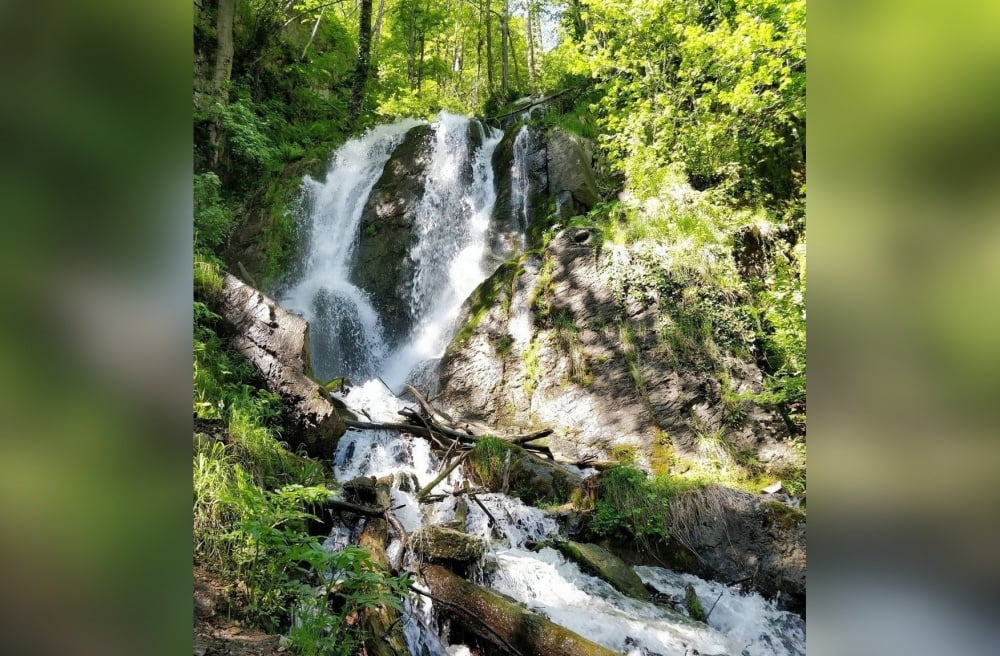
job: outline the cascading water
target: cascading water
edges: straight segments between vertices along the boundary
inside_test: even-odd
[[[511,193],[512,224],[518,228],[522,233],[528,228],[529,216],[529,198],[531,181],[528,160],[530,149],[530,131],[526,126],[522,126],[514,140],[513,147],[513,155]],[[522,236],[522,249],[524,244]]]
[[[488,273],[482,267],[488,223],[496,195],[490,160],[501,135],[474,122],[481,146],[471,148],[469,119],[443,113],[433,125],[435,133],[425,192],[415,215],[416,240],[411,255],[417,267],[409,297],[399,301],[409,303],[417,320],[408,340],[393,352],[385,344],[380,321],[366,294],[350,283],[348,269],[366,199],[395,148],[416,120],[380,127],[340,148],[324,184],[308,179],[305,184],[312,240],[303,276],[285,295],[284,302],[310,319],[313,351],[328,347],[358,384],[344,396],[349,407],[366,412],[375,421],[396,421],[403,404],[378,378],[398,387],[420,361],[440,355],[451,335],[451,326],[463,300]],[[744,595],[716,583],[654,567],[636,568],[644,582],[680,608],[685,584],[692,584],[708,610],[716,598],[707,626],[661,604],[642,602],[626,597],[601,580],[588,575],[551,548],[531,552],[525,545],[557,535],[559,526],[550,514],[501,493],[477,495],[498,524],[494,526],[479,506],[469,505],[465,531],[488,539],[490,546],[478,571],[478,582],[517,600],[583,636],[629,656],[702,653],[754,656],[797,656],[805,653],[804,621],[756,595]],[[392,508],[407,533],[425,524],[453,521],[456,514],[456,498],[448,495],[442,502],[420,504],[415,493],[432,481],[445,466],[423,438],[391,432],[349,430],[339,441],[333,465],[339,481],[361,476],[393,476]],[[407,601],[403,630],[413,656],[462,656],[471,653],[466,645],[451,645],[441,632],[430,600],[422,597]],[[526,218],[528,138],[524,129],[515,142],[512,208]],[[330,549],[342,548],[359,535],[359,525],[338,527],[326,542]],[[459,467],[433,489],[444,494],[466,482]],[[394,537],[385,552],[391,563],[404,564],[403,545]]]
[[[361,138],[349,141],[338,150],[324,183],[305,176],[303,184],[309,231],[307,253],[300,278],[280,299],[283,306],[306,317],[313,335],[320,335],[322,339],[313,339],[311,346],[314,358],[342,363],[343,372],[350,376],[371,374],[386,356],[381,322],[367,295],[350,282],[348,266],[357,241],[359,223],[366,201],[386,162],[408,131],[422,122],[406,120],[374,129]]]

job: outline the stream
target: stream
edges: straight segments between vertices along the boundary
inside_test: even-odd
[[[369,195],[394,151],[409,130],[424,123],[412,119],[377,127],[339,148],[323,181],[308,178],[302,183],[309,245],[296,277],[280,297],[282,305],[310,321],[311,345],[319,378],[346,375],[356,384],[342,397],[351,409],[366,411],[374,421],[397,421],[400,408],[413,406],[394,395],[416,373],[430,371],[449,343],[464,299],[492,272],[486,269],[489,220],[497,194],[491,160],[503,133],[463,117],[443,112],[432,124],[434,136],[424,193],[414,217],[414,240],[411,256],[416,266],[406,302],[417,320],[403,345],[390,349],[385,342],[381,319],[368,294],[350,282],[350,263],[359,238],[360,218]],[[658,567],[635,567],[637,574],[655,594],[655,604],[624,596],[604,581],[584,573],[552,548],[530,551],[525,543],[542,540],[560,533],[554,517],[511,496],[492,492],[479,497],[499,523],[495,528],[478,505],[470,505],[465,530],[490,540],[487,552],[474,574],[474,581],[514,599],[584,637],[628,656],[719,654],[751,656],[795,656],[805,654],[805,622],[800,616],[779,609],[761,596]],[[342,481],[361,476],[393,476],[393,510],[407,533],[425,525],[455,519],[455,496],[436,503],[418,504],[415,493],[438,475],[444,465],[423,438],[386,431],[350,430],[339,441],[334,459],[336,477]],[[472,653],[466,645],[449,643],[447,622],[439,620],[429,599],[422,597],[408,602],[404,630],[412,656],[462,656]],[[523,232],[528,183],[525,168],[527,130],[517,135],[510,193]],[[689,619],[682,610],[685,584],[693,585],[709,616],[708,625]],[[357,537],[359,525],[335,528],[325,546],[340,549]],[[433,489],[444,494],[462,485],[464,477],[459,467]],[[393,538],[386,553],[392,563],[405,557],[398,539]],[[462,170],[472,169],[471,183],[463,184]],[[479,132],[478,148],[471,141],[470,128]]]

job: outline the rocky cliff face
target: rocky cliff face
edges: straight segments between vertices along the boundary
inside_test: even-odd
[[[549,192],[554,199],[558,218],[564,220],[576,215],[584,214],[599,201],[600,197],[592,167],[594,152],[594,147],[592,141],[557,128],[548,132],[546,153],[548,170]]]
[[[789,440],[789,432],[779,412],[753,401],[752,394],[763,390],[763,375],[751,359],[727,350],[703,354],[708,345],[668,343],[669,328],[684,318],[673,313],[679,302],[667,292],[674,287],[683,296],[682,281],[663,280],[653,252],[601,244],[597,230],[575,228],[560,232],[543,252],[526,255],[501,267],[466,303],[463,327],[441,363],[441,403],[458,413],[494,424],[543,425],[557,430],[548,443],[556,453],[573,460],[587,456],[628,461],[658,473],[681,472],[693,466],[721,467],[726,459],[741,457],[775,473],[804,464]]]

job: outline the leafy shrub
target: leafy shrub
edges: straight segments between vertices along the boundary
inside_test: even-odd
[[[643,472],[631,467],[616,467],[603,473],[598,489],[596,507],[590,522],[590,528],[599,535],[615,535],[624,534],[640,540],[667,536],[666,519],[668,511],[667,497],[653,487]]]
[[[193,195],[194,199],[194,238],[196,251],[217,249],[228,238],[232,225],[232,214],[224,204],[221,195],[221,182],[218,176],[212,172],[194,175]]]

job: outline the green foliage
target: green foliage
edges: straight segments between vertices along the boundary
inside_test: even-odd
[[[666,519],[669,507],[667,498],[649,482],[643,472],[625,465],[604,472],[598,489],[595,511],[590,521],[590,529],[599,535],[627,535],[640,540],[666,537]]]
[[[196,440],[193,464],[193,534],[195,559],[236,584],[237,600],[244,616],[252,623],[272,632],[290,628],[289,637],[299,654],[354,654],[363,636],[356,622],[359,612],[383,604],[396,605],[410,584],[406,577],[390,577],[376,567],[366,552],[353,546],[341,552],[327,552],[316,538],[307,534],[307,520],[315,519],[309,509],[331,497],[327,476],[321,464],[289,452],[276,438],[281,405],[279,397],[263,388],[249,364],[237,354],[226,351],[212,327],[217,318],[203,303],[195,303],[194,411],[197,417],[226,420],[226,434],[223,442],[207,439]]]
[[[778,203],[791,198],[801,199],[805,113],[805,0],[735,0],[722,7],[714,2],[667,0],[580,0],[579,19],[570,37],[545,57],[550,84],[581,76],[596,80],[600,98],[592,105],[603,133],[602,143],[615,170],[625,175],[633,189],[656,189],[655,181],[667,163],[679,163],[696,187],[717,187],[741,197]]]
[[[230,452],[230,447],[218,442],[200,443],[194,455],[194,543],[196,559],[228,579],[237,581],[243,613],[250,621],[270,631],[282,630],[293,621],[288,612],[293,609],[299,622],[290,632],[290,638],[301,654],[352,654],[360,641],[360,632],[351,621],[359,611],[385,603],[395,606],[410,584],[406,577],[390,577],[375,567],[366,551],[352,546],[341,552],[330,552],[305,531],[306,521],[314,517],[305,509],[331,496],[326,486],[287,485],[271,492],[261,487]]]
[[[228,237],[232,227],[232,215],[230,210],[225,206],[221,197],[221,182],[218,176],[211,171],[194,176],[194,240],[196,252],[201,251],[210,251],[222,245]]]
[[[493,489],[500,489],[503,483],[505,471],[509,466],[512,455],[511,450],[511,445],[496,436],[485,436],[476,443],[468,461],[473,475],[480,484]]]
[[[222,108],[222,123],[228,147],[236,162],[250,170],[272,170],[277,166],[278,160],[277,153],[266,133],[268,131],[267,120],[255,113],[253,103],[248,99],[242,98]]]
[[[221,293],[223,288],[223,278],[220,265],[216,258],[195,252],[193,270],[193,282],[195,294],[203,298],[213,297]]]

